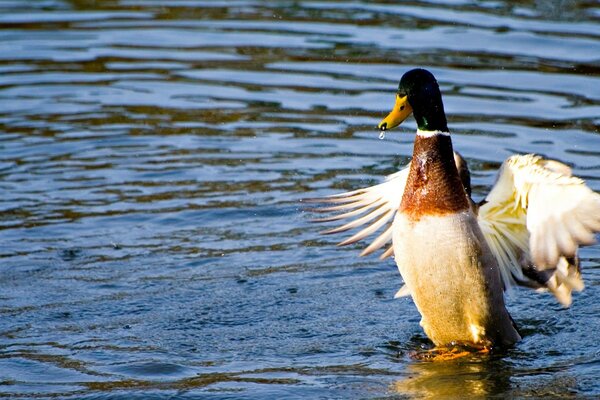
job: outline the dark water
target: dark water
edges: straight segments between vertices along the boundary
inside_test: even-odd
[[[518,289],[509,299],[510,309],[526,338],[506,354],[437,364],[415,361],[409,354],[429,344],[418,325],[419,317],[410,299],[392,300],[401,283],[393,261],[379,262],[376,257],[358,258],[356,248],[335,248],[336,238],[320,236],[297,200],[372,184],[409,160],[414,122],[381,141],[373,128],[393,103],[393,92],[402,73],[414,66],[429,67],[441,83],[456,148],[467,158],[473,170],[476,198],[484,195],[494,181],[495,169],[512,152],[536,152],[566,162],[596,190],[600,190],[600,5],[591,1],[413,1],[409,2],[257,1],[36,1],[0,0],[0,397],[69,398],[337,398],[600,396],[600,246],[581,251],[587,289],[576,297],[572,309],[562,310],[551,297]]]

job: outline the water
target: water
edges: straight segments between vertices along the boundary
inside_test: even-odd
[[[581,251],[587,290],[576,296],[572,309],[562,310],[551,297],[519,289],[509,298],[509,307],[525,338],[508,353],[438,364],[416,361],[409,355],[427,344],[411,299],[392,300],[401,282],[392,261],[379,262],[376,257],[357,258],[358,248],[335,248],[336,238],[320,236],[298,200],[373,184],[409,161],[415,125],[410,121],[380,141],[375,125],[391,109],[399,76],[414,66],[428,67],[440,80],[455,146],[471,163],[475,198],[481,198],[493,183],[497,166],[512,152],[536,152],[566,162],[596,190],[600,190],[600,37],[598,4],[581,1],[526,2],[453,0],[448,2],[218,1],[1,1],[0,17],[0,397],[19,398],[333,398],[587,396],[600,396],[600,246]]]

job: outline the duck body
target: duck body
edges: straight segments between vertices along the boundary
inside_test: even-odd
[[[321,222],[352,219],[344,225],[322,232],[328,234],[339,233],[362,226],[368,226],[338,244],[345,245],[357,242],[378,231],[378,236],[362,251],[361,256],[370,254],[392,242],[380,259],[393,256],[405,284],[394,297],[411,296],[422,318],[421,325],[429,338],[438,346],[461,344],[479,347],[508,346],[521,339],[504,301],[504,290],[515,285],[550,291],[563,306],[568,307],[572,302],[571,291],[581,291],[583,287],[577,254],[579,246],[594,243],[594,234],[600,231],[600,195],[592,191],[582,180],[571,175],[571,169],[562,163],[530,154],[510,156],[502,165],[496,183],[484,200],[478,204],[471,199],[470,176],[465,160],[454,152],[438,84],[431,73],[422,69],[414,69],[404,74],[400,82],[394,107],[378,126],[381,131],[394,128],[413,113],[418,127],[410,165],[391,175],[378,185],[330,196],[320,200],[333,205],[315,211],[344,213],[315,220]]]
[[[434,215],[424,216],[417,222],[400,213],[395,217],[393,237],[395,260],[399,271],[422,318],[420,323],[427,336],[438,346],[446,345],[453,342],[470,343],[487,347],[494,345],[509,345],[521,339],[513,325],[504,303],[502,284],[497,264],[487,246],[480,230],[475,216],[470,209],[444,215]],[[434,282],[444,282],[444,285],[435,285]]]
[[[454,342],[488,346],[495,344],[509,345],[520,339],[504,304],[502,282],[497,263],[492,254],[481,231],[468,194],[457,168],[439,87],[433,75],[423,69],[415,69],[404,75],[399,85],[400,103],[396,107],[401,110],[402,97],[413,111],[419,128],[414,143],[413,156],[401,202],[393,224],[392,242],[397,266],[421,316],[421,325],[429,338],[438,346]]]
[[[455,165],[450,137],[447,133],[416,134],[413,157],[400,207],[394,221],[392,238],[396,264],[415,304],[422,317],[421,324],[426,334],[439,347],[453,342],[474,344],[488,347],[496,343],[509,346],[520,338],[504,305],[502,282],[497,263],[486,242]],[[432,285],[433,282],[444,282],[444,285]]]

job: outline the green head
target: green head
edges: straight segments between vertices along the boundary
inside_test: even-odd
[[[420,131],[437,131],[448,132],[447,122],[444,110],[441,93],[437,82],[434,76],[427,70],[418,68],[409,71],[404,74],[401,79],[396,97],[396,102],[393,109],[377,127],[381,130],[388,130],[397,126],[409,116],[412,111]]]

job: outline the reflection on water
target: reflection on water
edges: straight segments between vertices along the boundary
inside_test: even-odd
[[[500,393],[510,394],[512,387],[510,379],[511,375],[511,369],[508,363],[502,360],[492,360],[485,358],[479,360],[455,361],[436,363],[409,363],[405,372],[406,377],[393,383],[392,388],[396,392],[418,398],[438,399],[443,398],[459,398],[467,395],[471,398],[484,398]]]
[[[598,353],[600,247],[590,247],[581,252],[587,289],[564,311],[550,297],[516,290],[508,304],[526,338],[508,354],[441,364],[416,361],[406,355],[427,344],[418,325],[419,317],[410,299],[391,299],[401,283],[392,261],[381,263],[375,257],[357,258],[355,249],[339,249],[309,223],[297,200],[372,184],[407,162],[411,154],[414,124],[379,141],[374,126],[388,109],[399,77],[412,66],[428,66],[440,81],[456,149],[471,163],[475,197],[487,193],[499,164],[512,152],[536,152],[566,162],[595,189],[600,191],[600,119],[598,6],[587,1],[522,1],[304,2],[157,0],[60,1],[0,1],[0,397],[124,398],[215,396],[225,398],[337,398],[394,397],[600,395]]]
[[[403,378],[394,382],[391,386],[392,391],[409,397],[433,399],[446,398],[489,398],[502,393],[504,397],[571,397],[578,392],[580,385],[576,376],[570,372],[568,366],[555,366],[537,369],[522,369],[512,363],[497,356],[489,357],[465,359],[441,363],[409,363],[403,374]]]

